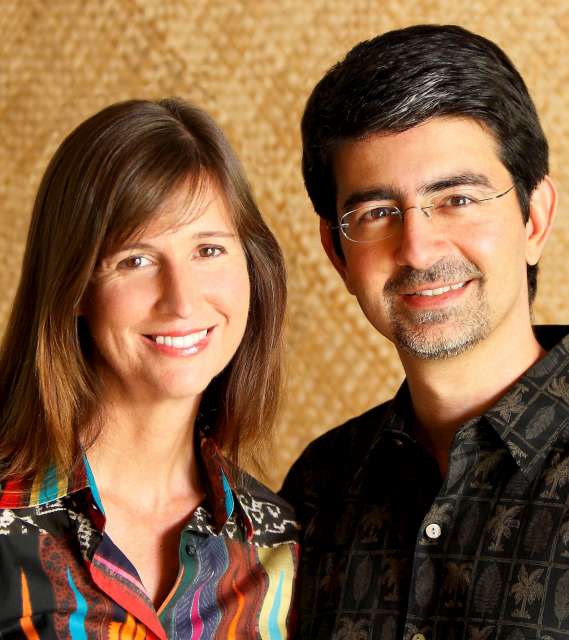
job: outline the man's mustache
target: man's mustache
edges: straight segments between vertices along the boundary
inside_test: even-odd
[[[459,282],[469,280],[482,278],[483,274],[475,264],[463,258],[443,258],[423,271],[408,266],[402,267],[387,281],[384,287],[384,292],[388,294],[395,294],[435,282]]]

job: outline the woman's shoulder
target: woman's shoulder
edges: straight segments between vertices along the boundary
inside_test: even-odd
[[[253,529],[253,536],[269,546],[276,544],[289,542],[294,543],[298,542],[299,525],[296,519],[293,507],[283,498],[275,493],[264,484],[245,471],[240,471],[235,489],[239,503],[252,525]]]

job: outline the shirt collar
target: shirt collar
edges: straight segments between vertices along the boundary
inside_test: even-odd
[[[211,518],[211,522],[214,533],[219,533],[233,515],[240,519],[245,528],[245,534],[249,540],[253,532],[253,525],[243,502],[244,487],[241,486],[240,479],[243,473],[231,464],[225,457],[214,440],[206,435],[202,435],[200,442],[201,459],[205,473],[206,481],[206,500],[205,507]]]
[[[367,470],[374,467],[372,460],[386,435],[390,434],[394,439],[407,436],[412,421],[406,418],[412,410],[412,404],[406,380],[404,380],[394,398],[385,405],[385,412],[378,418],[375,411],[382,408],[378,407],[364,414],[368,420],[378,420],[378,425],[373,438],[362,461],[354,471],[354,476],[349,488],[352,491],[358,493]]]
[[[0,508],[8,508],[13,509],[34,507],[51,502],[86,488],[90,486],[87,467],[82,459],[72,473],[68,475],[55,465],[51,465],[43,472],[30,479],[9,479],[0,485]]]
[[[23,480],[9,479],[0,486],[0,509],[14,509],[36,507],[62,498],[86,489],[90,492],[91,501],[98,509],[100,513],[104,513],[96,483],[85,454],[71,474],[66,474],[58,465],[51,465],[43,472],[30,479]],[[234,513],[244,526],[247,537],[252,535],[253,526],[250,517],[241,503],[243,497],[239,488],[239,471],[234,469],[226,459],[213,439],[202,435],[200,439],[200,458],[205,475],[206,495],[205,510],[211,517],[211,523],[214,531],[219,532]]]
[[[503,397],[482,416],[492,427],[510,452],[517,465],[530,482],[535,478],[554,445],[560,445],[569,440],[569,326],[550,325],[533,327],[537,338],[548,353],[527,371]],[[369,451],[367,458],[386,434],[390,433],[394,439],[409,436],[410,424],[409,415],[412,405],[407,384],[405,380],[389,405]],[[480,422],[480,418],[469,421],[469,425]]]
[[[518,381],[484,416],[505,444],[519,467],[529,481],[534,480],[553,447],[563,445],[569,438],[569,327],[549,326],[535,327],[536,337],[545,349],[549,349],[548,353],[527,371]]]

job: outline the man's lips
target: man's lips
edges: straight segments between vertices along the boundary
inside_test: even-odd
[[[405,266],[401,267],[386,283],[384,287],[384,294],[388,296],[401,296],[407,299],[430,298],[441,296],[447,296],[459,295],[473,280],[483,280],[483,274],[474,263],[462,258],[448,257],[440,260],[426,269],[420,270]]]
[[[474,282],[473,280],[467,280],[460,282],[454,282],[451,284],[443,284],[439,282],[427,288],[428,285],[412,290],[407,289],[403,291],[392,293],[391,296],[407,309],[413,311],[436,309],[456,304],[460,300],[467,296]]]
[[[456,283],[441,285],[436,287],[430,288],[418,289],[414,291],[402,293],[402,295],[410,296],[433,297],[439,296],[452,291],[458,290],[463,288],[467,285],[469,281],[464,281]]]

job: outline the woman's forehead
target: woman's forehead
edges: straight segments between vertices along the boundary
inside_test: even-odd
[[[208,212],[214,209],[222,214],[228,224],[233,226],[234,222],[232,212],[229,206],[225,195],[216,182],[210,179],[200,180],[197,186],[193,184],[189,185],[185,183],[174,189],[162,205],[158,208],[146,227],[146,233],[161,233],[168,229],[172,229],[194,223],[199,220]]]
[[[222,213],[227,225],[234,229],[235,223],[233,212],[226,195],[217,180],[207,175],[202,176],[189,176],[172,188],[170,192],[156,208],[141,220],[134,220],[130,229],[117,230],[117,234],[110,233],[105,253],[113,252],[117,247],[137,241],[142,237],[153,237],[192,223],[200,219],[205,212],[214,208]]]

